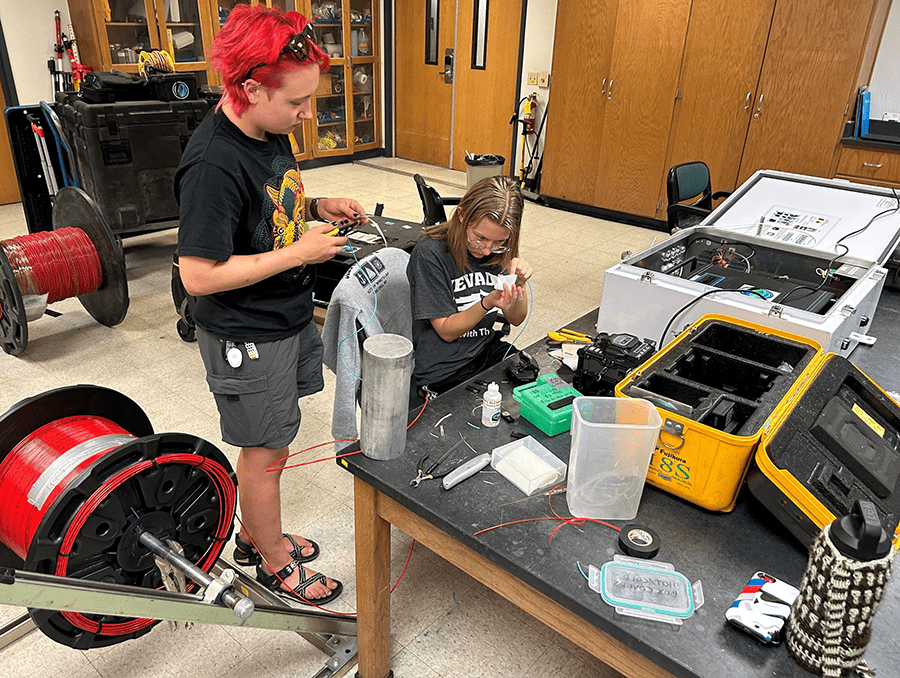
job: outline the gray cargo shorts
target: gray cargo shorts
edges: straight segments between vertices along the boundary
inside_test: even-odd
[[[257,358],[251,359],[250,352],[244,342],[235,342],[242,355],[240,367],[232,368],[225,358],[225,342],[198,327],[196,332],[200,351],[207,373],[207,380],[210,390],[214,395],[219,412],[221,433],[224,442],[239,447],[259,447],[275,450],[288,446],[295,437],[300,427],[301,415],[298,398],[320,392],[324,387],[323,372],[323,345],[314,320],[294,336],[278,341],[255,343]]]

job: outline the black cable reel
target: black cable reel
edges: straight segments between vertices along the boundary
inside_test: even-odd
[[[155,590],[163,587],[163,578],[152,551],[139,540],[144,532],[163,542],[175,541],[186,559],[208,574],[232,534],[236,500],[236,480],[228,459],[217,447],[198,437],[183,433],[154,433],[148,417],[134,401],[114,390],[88,385],[59,388],[19,402],[0,417],[0,540],[24,561],[23,570]],[[85,649],[109,646],[148,633],[160,620],[30,609],[34,621],[49,638],[69,647]],[[92,425],[105,433],[91,438]]]

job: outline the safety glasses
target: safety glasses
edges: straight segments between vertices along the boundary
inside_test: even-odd
[[[493,246],[493,241],[484,241],[477,237],[475,239],[469,238],[467,233],[467,242],[472,246],[478,249],[490,248],[490,252],[493,254],[499,254],[507,252],[510,248],[507,246]]]
[[[304,29],[299,33],[295,34],[285,46],[280,50],[280,55],[292,54],[299,62],[304,62],[310,57],[310,44],[319,44],[319,40],[313,24],[308,23]],[[265,62],[261,62],[250,69],[244,77],[242,82],[250,78],[254,70],[266,65]]]

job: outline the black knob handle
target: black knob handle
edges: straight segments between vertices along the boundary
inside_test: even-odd
[[[873,502],[866,500],[857,500],[850,514],[836,520],[831,524],[830,537],[835,547],[844,555],[862,561],[876,560],[887,555],[892,547],[891,539],[884,529],[881,520]]]

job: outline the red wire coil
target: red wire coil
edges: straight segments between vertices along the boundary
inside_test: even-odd
[[[0,245],[9,261],[22,295],[37,294],[48,294],[48,304],[65,299],[90,294],[99,288],[103,280],[103,272],[99,256],[92,242],[86,233],[79,228],[67,227],[53,231],[33,233],[15,237],[9,240],[0,241]]]
[[[24,560],[41,521],[75,477],[105,455],[136,437],[109,420],[101,417],[75,415],[46,424],[19,442],[0,464],[0,540]],[[217,560],[231,528],[236,504],[236,489],[227,469],[214,460],[197,454],[173,453],[133,463],[109,478],[83,502],[65,529],[56,562],[55,575],[66,576],[69,558],[79,532],[99,505],[123,483],[155,466],[180,464],[197,467],[213,481],[219,497],[219,519],[211,545],[195,565],[208,572]],[[62,611],[61,615],[74,626],[92,633],[108,636],[131,634],[155,623],[153,619],[130,619],[123,622],[102,624],[82,614]]]

